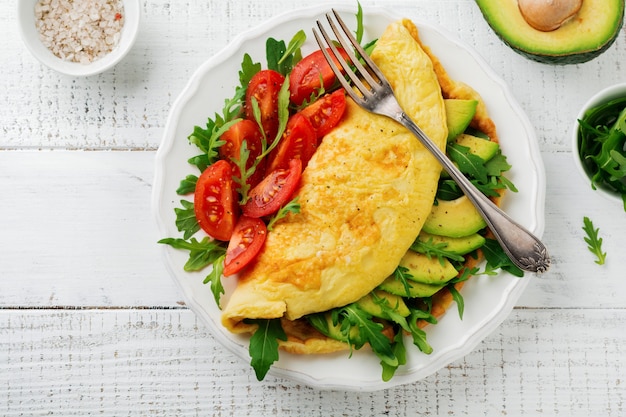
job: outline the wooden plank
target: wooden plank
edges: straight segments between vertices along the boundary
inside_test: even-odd
[[[27,51],[19,38],[13,11],[8,3],[2,6],[0,20],[0,36],[4,41],[0,47],[0,63],[3,69],[0,87],[5,94],[0,95],[0,126],[4,127],[0,140],[0,148],[20,148],[157,149],[172,104],[196,69],[223,48],[240,33],[281,13],[303,7],[301,3],[288,0],[250,3],[245,1],[176,2],[161,0],[144,4],[144,18],[137,43],[126,58],[112,70],[98,76],[85,78],[70,78],[55,73],[42,66]],[[388,8],[398,15],[439,25],[474,48],[509,86],[536,128],[540,142],[547,150],[569,150],[568,135],[576,116],[576,110],[594,93],[604,87],[622,80],[619,68],[626,50],[626,39],[621,35],[609,50],[599,58],[585,65],[561,67],[539,64],[523,58],[499,40],[487,24],[475,3],[464,0],[424,0],[407,2],[395,2],[391,8],[387,3],[362,1],[364,11],[375,5]]]
[[[140,415],[160,416],[235,415],[346,415],[358,410],[360,415],[464,415],[502,415],[527,416],[550,415],[619,417],[625,415],[626,336],[623,331],[626,325],[626,310],[569,309],[547,310],[519,309],[469,355],[416,383],[371,393],[325,392],[285,380],[269,377],[263,382],[257,382],[248,365],[219,346],[191,312],[183,308],[166,310],[1,310],[0,316],[0,414],[5,416],[54,414],[69,416],[96,414],[105,416]]]
[[[162,263],[155,223],[152,217],[150,203],[154,152],[13,151],[0,153],[0,189],[3,193],[3,203],[0,207],[0,229],[6,242],[16,242],[4,247],[0,263],[0,306],[176,306],[183,301]],[[626,293],[626,282],[622,273],[626,261],[621,256],[622,236],[626,235],[626,219],[619,204],[612,205],[592,192],[574,170],[570,153],[544,153],[547,174],[546,225],[545,240],[553,257],[553,266],[547,274],[534,278],[517,305],[527,307],[625,307],[626,299],[614,295]],[[595,265],[593,255],[587,250],[581,220],[586,215],[592,219],[604,239],[603,246],[608,255],[607,265]]]
[[[0,228],[4,242],[0,265],[1,282],[0,305],[27,306],[46,306],[87,305],[94,306],[161,305],[170,306],[182,301],[177,294],[177,288],[169,277],[160,258],[160,248],[150,205],[154,152],[149,152],[16,151],[12,152],[0,152],[0,187],[4,200],[0,208]]]

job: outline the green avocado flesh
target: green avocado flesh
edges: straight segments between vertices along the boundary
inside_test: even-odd
[[[597,57],[611,46],[617,37],[623,24],[624,16],[624,0],[583,0],[582,6],[578,13],[556,30],[545,32],[533,28],[524,19],[519,9],[517,0],[475,0],[488,24],[503,41],[517,52],[530,59],[544,63],[561,65],[583,63]]]
[[[475,114],[478,102],[477,100],[461,99],[445,99],[444,101],[446,113],[446,118],[448,130],[448,136],[447,138],[448,142],[453,140],[467,129]]]

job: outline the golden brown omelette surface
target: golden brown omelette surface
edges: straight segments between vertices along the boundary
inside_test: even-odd
[[[290,320],[354,302],[372,290],[391,274],[419,232],[432,206],[441,169],[439,164],[411,133],[391,119],[369,113],[349,100],[344,121],[325,137],[304,172],[298,193],[301,212],[278,223],[268,236],[263,250],[256,262],[240,274],[237,285],[223,309],[222,322],[233,332],[251,331],[250,327],[241,322],[247,318],[272,318],[285,317]],[[444,149],[447,133],[444,104],[440,86],[430,58],[412,35],[410,21],[399,21],[391,24],[379,39],[372,56],[394,88],[402,106],[440,148]]]

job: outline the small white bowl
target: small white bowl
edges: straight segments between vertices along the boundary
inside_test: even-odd
[[[64,60],[58,57],[42,43],[36,25],[35,6],[38,0],[18,0],[18,22],[22,38],[28,50],[43,64],[57,72],[72,76],[89,76],[103,72],[113,67],[125,57],[135,42],[138,32],[141,15],[141,0],[123,0],[124,10],[124,24],[119,42],[113,50],[103,57],[86,64]]]
[[[573,158],[578,170],[591,189],[591,176],[583,164],[579,155],[579,147],[578,134],[579,124],[578,120],[581,120],[589,109],[617,98],[626,97],[626,83],[621,83],[613,85],[602,90],[591,97],[583,106],[577,116],[574,122],[574,126],[572,130],[572,150]],[[623,204],[621,195],[598,184],[596,187],[596,191],[603,196],[610,200]]]

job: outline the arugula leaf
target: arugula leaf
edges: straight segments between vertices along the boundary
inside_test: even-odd
[[[434,256],[438,259],[442,266],[444,265],[444,258],[448,258],[455,261],[463,262],[465,259],[463,256],[455,254],[451,252],[446,250],[447,243],[434,243],[432,236],[426,241],[422,240],[418,237],[410,247],[413,251],[424,254],[430,259]]]
[[[487,238],[482,248],[481,248],[487,262],[487,263],[484,273],[488,275],[493,275],[497,274],[497,270],[501,269],[506,271],[517,277],[523,277],[524,273],[520,268],[513,264],[502,248],[497,240],[493,239]]]
[[[282,71],[279,62],[283,57],[286,51],[286,45],[284,41],[279,41],[271,37],[266,40],[266,49],[267,65],[268,69],[273,70],[285,75],[286,73]]]
[[[274,70],[286,76],[290,73],[295,63],[301,59],[301,55],[300,48],[306,40],[306,36],[305,31],[301,30],[296,33],[287,46],[285,46],[285,41],[280,41],[270,38],[266,41],[266,52],[268,69]]]
[[[392,378],[399,366],[406,364],[406,349],[404,343],[403,335],[402,331],[397,331],[392,344],[392,348],[393,354],[397,357],[398,361],[397,365],[393,366],[383,361],[380,362],[382,369],[382,380],[386,382]]]
[[[219,158],[218,150],[225,142],[220,139],[221,135],[241,119],[235,119],[222,123],[218,123],[210,119],[206,123],[206,128],[195,126],[192,134],[188,136],[188,140],[206,154],[207,161],[209,165],[215,163]]]
[[[341,311],[346,320],[341,324],[350,324],[345,328],[348,329],[352,326],[357,326],[361,335],[361,339],[369,343],[372,350],[383,362],[391,366],[398,366],[398,359],[394,354],[389,339],[382,333],[383,325],[372,320],[372,316],[361,309],[355,304],[351,304],[342,308]],[[354,346],[358,349],[361,346]]]
[[[478,180],[485,184],[488,180],[487,171],[483,159],[471,153],[469,148],[452,142],[447,145],[447,152],[451,160],[457,164],[461,172]]]
[[[289,81],[289,76],[287,75],[279,91],[278,98],[278,107],[279,129],[274,139],[268,147],[268,142],[262,127],[260,108],[256,99],[252,98],[253,115],[256,122],[260,128],[262,135],[262,153],[257,158],[257,162],[264,158],[279,144],[285,130],[290,115],[289,106],[290,102]]]
[[[209,155],[202,153],[204,154],[197,155],[188,159],[188,163],[197,167],[200,172],[203,172],[207,167],[213,163],[214,162],[209,159]]]
[[[414,345],[421,351],[426,354],[432,353],[433,349],[431,345],[427,341],[427,337],[426,332],[422,329],[417,324],[419,320],[425,320],[431,323],[436,323],[436,319],[430,313],[417,309],[410,308],[411,313],[410,317],[408,321]]]
[[[355,38],[358,44],[361,44],[362,42],[364,32],[363,15],[363,11],[360,2],[357,2],[357,10],[356,17],[357,27],[355,33]]]
[[[239,72],[239,77],[240,85],[236,91],[236,95],[241,95],[245,98],[245,91],[250,81],[255,74],[261,71],[262,67],[260,63],[254,63],[250,55],[246,53],[243,58],[241,65],[241,69]]]
[[[456,302],[459,316],[462,320],[463,317],[464,307],[464,301],[463,297],[459,291],[458,291],[454,285],[448,285],[447,288],[451,294],[454,301]]]
[[[409,327],[405,317],[398,313],[398,305],[391,305],[390,300],[384,297],[378,296],[375,292],[371,292],[370,295],[373,301],[381,310],[382,316],[388,319],[401,326],[404,330],[409,331]]]
[[[233,175],[233,181],[238,185],[237,190],[240,196],[239,204],[242,205],[248,201],[248,193],[251,187],[247,180],[254,174],[258,166],[258,163],[253,164],[250,168],[247,168],[248,160],[250,156],[250,152],[247,146],[247,141],[244,139],[240,148],[240,155],[236,158],[231,158],[231,160],[238,169],[240,174],[239,176]]]
[[[226,243],[213,240],[208,237],[205,237],[200,241],[194,238],[188,240],[176,238],[167,238],[159,240],[158,243],[167,244],[176,249],[183,249],[189,251],[189,257],[184,267],[184,271],[198,271],[203,269],[209,265],[216,263],[226,252]]]
[[[179,195],[186,195],[194,192],[198,178],[196,175],[186,175],[185,179],[181,180],[179,187],[175,192]]]
[[[186,200],[181,200],[180,202],[183,208],[175,208],[176,219],[175,223],[179,232],[184,232],[183,238],[187,239],[194,235],[200,228],[195,215],[194,207],[193,203]]]
[[[503,155],[500,151],[485,163],[485,168],[487,172],[487,175],[492,176],[500,176],[506,171],[510,170],[511,166],[508,162],[505,155]]]
[[[275,224],[277,222],[281,219],[287,216],[289,212],[296,214],[300,212],[300,205],[298,202],[300,196],[296,196],[296,197],[280,208],[275,215],[270,218],[267,225],[267,230],[272,231]]]
[[[225,290],[222,283],[221,279],[223,272],[225,255],[221,255],[212,263],[213,265],[211,272],[207,275],[203,281],[203,284],[209,284],[217,306],[220,306],[221,295],[225,293]]]
[[[257,319],[255,320],[246,320],[245,323],[253,323],[258,325],[258,329],[252,334],[249,344],[249,352],[251,359],[251,366],[254,368],[256,376],[259,381],[263,380],[273,363],[279,359],[279,345],[278,340],[287,341],[287,336],[282,327],[279,319]]]
[[[592,222],[589,218],[585,216],[583,220],[584,224],[583,229],[587,235],[584,239],[588,246],[589,251],[594,254],[597,258],[595,262],[599,265],[604,265],[606,258],[606,253],[602,252],[602,245],[603,239],[598,236],[599,228],[595,229]]]
[[[399,265],[394,271],[393,275],[395,280],[400,281],[403,285],[406,294],[410,294],[410,290],[412,287],[409,282],[412,276],[408,273],[409,269],[405,267]]]

